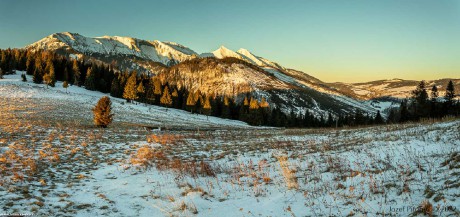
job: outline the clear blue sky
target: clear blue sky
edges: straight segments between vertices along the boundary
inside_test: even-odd
[[[288,67],[298,69],[326,81],[344,81],[351,82],[390,78],[419,79],[432,79],[445,77],[460,78],[460,0],[387,0],[383,1],[363,0],[305,0],[299,1],[265,0],[153,0],[140,1],[92,0],[64,1],[58,0],[0,0],[0,48],[15,47],[22,47],[55,32],[69,31],[92,37],[107,35],[130,36],[143,39],[172,41],[184,44],[199,53],[214,50],[223,45],[231,49],[247,48],[257,55],[265,57]]]

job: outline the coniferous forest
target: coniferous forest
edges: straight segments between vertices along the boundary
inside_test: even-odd
[[[55,86],[56,81],[62,81],[67,84],[80,86],[93,91],[98,91],[109,94],[114,97],[127,99],[127,103],[143,103],[184,110],[194,113],[243,121],[256,126],[293,127],[332,127],[355,126],[416,121],[425,118],[441,118],[447,116],[460,116],[460,103],[455,98],[456,94],[452,80],[447,84],[444,96],[439,95],[439,91],[436,86],[427,87],[423,80],[412,93],[412,97],[402,100],[399,108],[391,109],[387,118],[378,112],[377,114],[365,114],[358,110],[351,114],[334,114],[330,113],[326,116],[316,116],[307,110],[303,113],[297,113],[293,110],[286,115],[277,105],[271,105],[263,98],[259,100],[247,93],[243,101],[237,104],[236,99],[228,96],[206,95],[198,92],[190,92],[184,88],[178,88],[156,77],[134,71],[128,72],[121,72],[113,66],[99,63],[85,62],[69,58],[50,52],[41,51],[33,52],[21,49],[0,50],[0,79],[6,74],[15,73],[16,70],[23,71],[32,76],[34,83],[45,84],[47,88]]]

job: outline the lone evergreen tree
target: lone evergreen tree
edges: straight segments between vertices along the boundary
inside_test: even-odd
[[[137,89],[136,82],[137,76],[135,72],[133,72],[128,79],[124,90],[123,97],[124,98],[129,102],[138,99]]]
[[[103,96],[98,102],[96,106],[93,109],[94,120],[94,124],[98,127],[106,128],[112,121],[113,119],[113,115],[111,111],[112,109],[111,105],[112,105],[110,98],[107,96]]]

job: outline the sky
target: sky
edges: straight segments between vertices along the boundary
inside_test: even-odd
[[[215,50],[222,45],[233,50],[245,48],[258,55],[279,63],[285,67],[297,69],[327,82],[359,82],[372,80],[397,78],[419,80],[427,80],[443,78],[460,78],[460,0],[299,0],[143,0],[131,1],[109,0],[84,0],[72,1],[50,0],[0,0],[0,48],[16,48],[23,47],[56,32],[72,32],[91,37],[107,35],[128,36],[148,40],[173,41],[189,47],[199,53]]]

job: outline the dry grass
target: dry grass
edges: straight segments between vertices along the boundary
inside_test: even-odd
[[[137,150],[137,152],[131,157],[130,162],[132,164],[136,166],[140,166],[146,168],[152,166],[154,162],[163,161],[166,159],[163,152],[155,149],[149,146],[145,145]]]
[[[296,175],[296,169],[293,169],[288,160],[288,157],[286,156],[279,156],[277,158],[281,168],[282,174],[284,178],[286,185],[288,189],[298,189],[299,187],[298,181]]]

